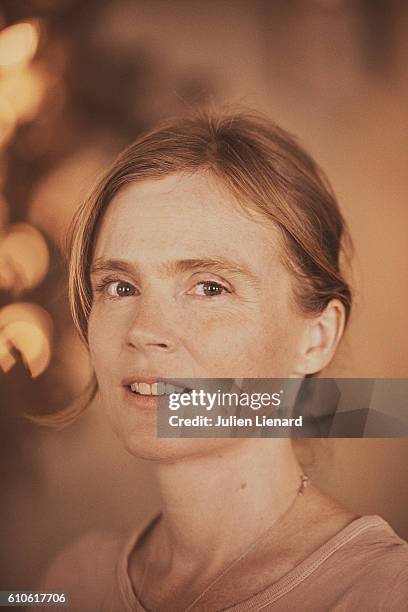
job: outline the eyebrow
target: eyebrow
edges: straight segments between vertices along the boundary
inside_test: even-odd
[[[255,273],[246,266],[232,260],[223,258],[202,257],[163,262],[160,266],[162,274],[173,275],[180,273],[206,271],[222,274],[236,275],[244,277],[253,285],[259,285],[259,280]],[[126,260],[97,258],[93,263],[90,270],[90,275],[115,271],[133,275],[138,269],[137,264]]]

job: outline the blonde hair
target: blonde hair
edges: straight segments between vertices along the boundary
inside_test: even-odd
[[[347,321],[351,308],[351,290],[340,269],[340,262],[346,238],[350,242],[344,220],[328,182],[317,165],[289,133],[256,113],[222,111],[217,112],[203,112],[168,120],[142,135],[119,156],[93,192],[76,213],[70,233],[69,252],[69,297],[73,319],[83,340],[87,345],[87,326],[92,304],[92,293],[89,273],[100,222],[113,197],[126,185],[148,179],[159,179],[173,173],[206,171],[219,180],[229,191],[241,206],[258,210],[271,220],[280,233],[285,263],[293,275],[294,301],[303,312],[313,314],[321,312],[332,298],[337,298],[344,305]],[[59,424],[71,421],[81,413],[96,393],[97,387],[95,378],[90,384],[81,406],[65,410],[56,416]]]

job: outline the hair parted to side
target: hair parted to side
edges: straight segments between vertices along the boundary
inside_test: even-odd
[[[78,210],[71,227],[69,243],[69,297],[73,319],[83,340],[87,345],[87,327],[92,304],[92,293],[89,273],[99,226],[105,211],[116,194],[126,185],[148,179],[158,179],[174,173],[207,172],[228,189],[241,207],[259,211],[271,220],[280,233],[285,262],[293,276],[294,300],[303,313],[317,314],[322,312],[331,299],[336,298],[344,305],[347,322],[351,308],[351,290],[342,273],[340,264],[346,245],[351,245],[346,226],[332,190],[319,167],[290,134],[260,115],[251,112],[226,110],[199,112],[165,121],[142,135],[121,153],[94,191]],[[83,409],[95,395],[97,388],[95,378],[83,402]],[[77,407],[66,412],[66,422],[73,420],[83,410]]]

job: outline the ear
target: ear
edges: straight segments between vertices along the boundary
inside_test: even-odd
[[[320,371],[329,364],[333,357],[343,333],[345,324],[345,310],[343,305],[338,299],[334,299],[329,302],[324,311],[317,316],[309,319],[305,319],[305,329],[301,339],[297,356],[297,363],[292,376],[297,377],[302,377],[308,374],[314,374]]]

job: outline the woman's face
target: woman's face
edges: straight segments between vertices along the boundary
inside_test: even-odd
[[[114,198],[106,212],[97,238],[92,269],[93,303],[89,323],[89,346],[102,400],[114,429],[131,453],[151,458],[172,457],[210,447],[212,440],[156,439],[155,411],[147,404],[138,403],[127,386],[131,380],[152,382],[158,379],[177,378],[285,378],[295,374],[299,341],[306,322],[293,305],[290,275],[282,263],[277,231],[266,217],[255,212],[244,213],[231,196],[210,177],[198,174],[188,176],[177,174],[162,179],[130,184]],[[219,439],[214,445],[227,442]]]

